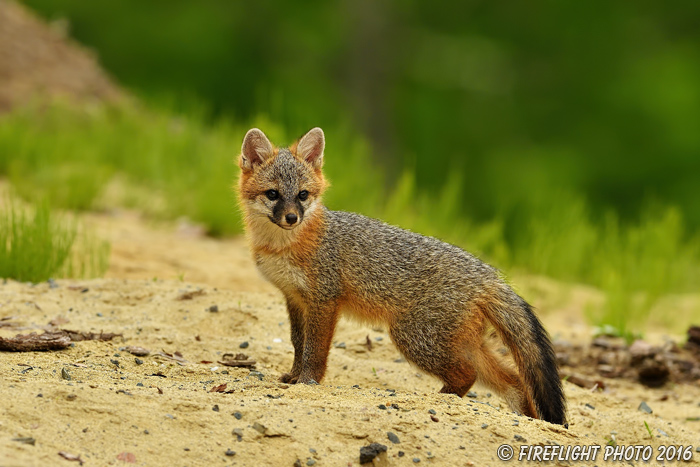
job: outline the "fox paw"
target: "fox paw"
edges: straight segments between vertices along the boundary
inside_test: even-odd
[[[319,384],[316,380],[310,377],[301,377],[297,379],[297,384],[317,385]]]
[[[283,383],[296,384],[298,379],[298,376],[296,376],[290,373],[286,373],[281,376],[279,380]]]

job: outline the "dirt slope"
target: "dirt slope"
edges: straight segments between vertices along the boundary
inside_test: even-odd
[[[68,97],[82,101],[96,99],[114,102],[123,99],[123,93],[99,67],[95,58],[87,49],[68,39],[61,32],[57,24],[50,27],[30,12],[27,8],[12,0],[0,0],[0,113],[20,105],[25,104],[38,97]]]

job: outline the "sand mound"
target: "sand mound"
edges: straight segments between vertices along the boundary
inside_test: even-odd
[[[7,111],[12,108],[30,101],[38,96],[51,98],[60,97],[68,97],[82,101],[92,99],[114,101],[121,99],[123,94],[120,90],[100,68],[95,57],[85,48],[67,38],[56,28],[51,28],[21,5],[11,0],[0,0],[0,112]]]

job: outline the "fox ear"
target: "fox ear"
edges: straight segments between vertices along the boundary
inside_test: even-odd
[[[315,168],[321,168],[323,164],[323,155],[325,144],[325,139],[324,134],[321,128],[316,127],[307,132],[299,141],[297,144],[297,154],[302,157],[305,161],[309,162]]]
[[[256,128],[248,130],[243,141],[239,163],[240,167],[245,170],[252,170],[255,166],[260,164],[273,155],[273,147],[270,141],[262,131]]]

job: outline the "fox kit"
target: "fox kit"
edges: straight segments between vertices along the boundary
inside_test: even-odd
[[[245,136],[239,161],[241,172],[239,192],[248,237],[257,266],[264,276],[284,294],[291,324],[291,338],[295,352],[292,368],[280,380],[290,383],[309,383],[321,381],[325,374],[330,346],[341,310],[361,321],[386,325],[394,343],[407,360],[444,383],[440,392],[464,396],[477,380],[501,395],[513,409],[527,416],[565,425],[565,400],[550,339],[531,307],[504,282],[496,270],[458,247],[356,214],[329,210],[320,201],[326,185],[322,170],[325,142],[323,131],[315,127],[289,148],[275,148],[260,129],[250,129]],[[484,340],[490,323],[513,355],[519,374],[495,356]]]

